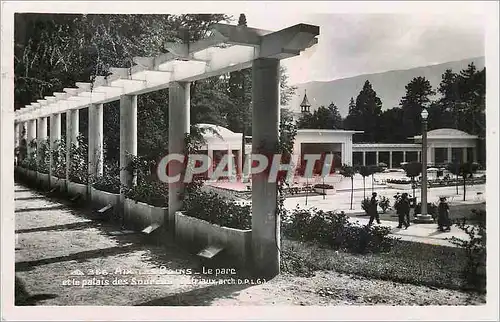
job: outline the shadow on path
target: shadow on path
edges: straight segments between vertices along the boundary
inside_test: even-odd
[[[31,306],[36,305],[37,302],[48,299],[53,299],[58,296],[55,294],[38,294],[30,295],[26,288],[24,283],[19,277],[15,276],[15,295],[14,293],[15,301],[15,306]]]
[[[156,299],[135,305],[136,306],[210,306],[214,299],[219,299],[224,298],[229,299],[234,298],[235,294],[233,293],[246,289],[252,285],[213,285],[202,288],[200,288],[186,292],[174,294],[166,297]]]
[[[40,211],[44,211],[59,210],[68,209],[68,207],[64,205],[59,205],[57,206],[43,207],[35,208],[31,208],[17,209],[16,208],[15,213],[23,213]]]
[[[138,249],[141,246],[135,245],[128,245],[124,246],[118,246],[106,248],[80,252],[64,256],[43,259],[30,261],[18,262],[15,265],[15,272],[28,271],[33,270],[37,266],[49,264],[59,262],[71,261],[75,260],[81,262],[86,261],[91,258],[95,258],[111,256],[130,252]]]
[[[35,200],[42,200],[47,198],[44,196],[32,196],[30,197],[23,197],[13,199],[16,201],[20,201]]]
[[[26,233],[38,232],[47,231],[45,232],[54,231],[77,230],[81,230],[89,228],[99,228],[99,224],[96,223],[91,221],[86,221],[88,222],[80,222],[61,225],[57,225],[44,227],[31,228],[27,229],[20,229],[15,231],[15,233],[19,234]]]

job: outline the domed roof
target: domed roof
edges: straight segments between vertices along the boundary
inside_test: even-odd
[[[429,131],[428,132],[428,136],[471,136],[467,133],[456,129],[448,128],[440,128],[442,129],[437,129]]]
[[[432,130],[427,132],[427,138],[442,139],[456,138],[469,139],[475,139],[478,137],[477,136],[469,134],[463,131],[455,129],[449,128],[440,128],[442,129],[438,129]],[[421,134],[413,137],[415,139],[420,139],[422,138]]]
[[[218,137],[223,139],[230,138],[234,138],[239,133],[236,133],[224,127],[212,124],[200,123],[195,125],[201,129],[205,130],[204,134],[202,135],[205,137]]]

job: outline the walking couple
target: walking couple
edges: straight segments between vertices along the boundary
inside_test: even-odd
[[[397,228],[402,228],[404,225],[406,230],[409,227],[410,223],[410,201],[407,193],[403,193],[399,198],[397,198],[396,204],[395,206],[399,221]]]

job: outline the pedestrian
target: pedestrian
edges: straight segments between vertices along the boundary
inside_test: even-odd
[[[451,223],[449,217],[449,206],[447,202],[446,201],[446,197],[440,197],[440,202],[438,206],[438,230],[443,232],[446,231],[450,231],[451,229]]]
[[[402,228],[403,224],[404,225],[406,230],[409,226],[409,218],[410,206],[410,202],[408,198],[408,194],[407,193],[403,193],[398,203],[398,210],[399,224],[398,228]]]
[[[373,194],[372,192],[372,197],[370,201],[369,208],[370,219],[369,220],[368,226],[370,226],[372,225],[374,220],[376,220],[378,224],[380,224],[380,220],[378,212],[378,205],[377,194],[375,191]]]
[[[415,209],[416,202],[416,198],[410,195],[409,194],[407,200],[408,198],[409,208],[410,208],[408,212],[407,213],[406,218],[406,222],[408,226],[411,224],[410,216],[410,212],[412,208]],[[415,214],[414,215],[415,217]]]

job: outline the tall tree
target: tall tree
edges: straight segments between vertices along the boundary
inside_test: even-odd
[[[421,133],[421,113],[423,108],[428,108],[431,102],[431,96],[435,94],[429,81],[424,77],[414,77],[405,87],[406,89],[406,95],[401,100],[400,105],[403,111],[403,124],[407,137],[413,136]]]
[[[381,113],[382,113],[382,102],[373,89],[371,83],[367,80],[357,97],[355,107],[350,105],[350,110],[348,115],[346,118],[346,127],[350,129],[364,131],[362,137],[364,142],[375,142]]]

